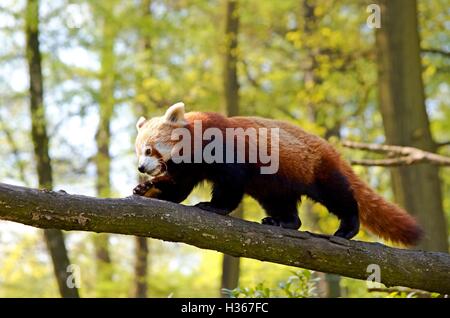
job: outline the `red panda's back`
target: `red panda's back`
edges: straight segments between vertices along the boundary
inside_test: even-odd
[[[269,119],[258,117],[246,117],[242,116],[230,117],[226,117],[217,113],[199,112],[186,113],[186,120],[191,124],[196,120],[201,120],[204,128],[213,127],[218,128],[225,132],[225,128],[240,128],[244,129],[251,128],[255,128],[259,139],[259,133],[258,128],[279,128],[279,171],[278,173],[290,179],[302,181],[304,183],[309,183],[313,182],[317,168],[321,163],[324,154],[335,153],[334,149],[326,141],[319,137],[308,133],[295,125],[282,121]],[[268,149],[271,149],[270,138],[268,138],[267,143]]]
[[[316,168],[320,163],[322,158],[322,154],[329,151],[331,147],[326,141],[319,137],[308,133],[295,125],[282,121],[256,117],[231,117],[229,120],[233,126],[245,128],[251,127],[258,128],[279,128],[279,172],[285,176],[299,180],[306,183],[313,182]]]

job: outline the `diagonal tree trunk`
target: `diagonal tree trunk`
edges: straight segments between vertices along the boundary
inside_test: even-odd
[[[418,31],[417,10],[417,4],[415,0],[398,0],[394,1],[382,0],[381,5],[381,28],[376,31],[376,41],[379,76],[378,82],[380,107],[387,143],[396,145],[416,147],[426,151],[435,152],[435,145],[433,141],[425,105],[425,99],[420,56],[420,43]],[[448,252],[448,235],[442,203],[442,194],[438,168],[430,164],[424,163],[412,166],[396,168],[392,170],[393,187],[396,201],[413,215],[417,217],[425,232],[424,240],[419,247],[432,251],[443,251]]]
[[[239,85],[237,73],[238,49],[239,15],[237,0],[225,0],[225,50],[223,60],[223,88],[225,108],[228,116],[237,116],[239,113]],[[227,294],[222,292],[223,289],[233,289],[237,287],[239,282],[240,263],[240,259],[226,254],[223,254],[221,288],[221,295],[225,297]],[[243,211],[242,204],[233,212],[233,216],[243,218]]]
[[[25,27],[26,39],[26,54],[29,70],[30,111],[32,124],[31,135],[34,148],[34,155],[40,188],[52,189],[53,185],[51,161],[49,154],[49,139],[47,133],[47,125],[45,117],[45,110],[43,102],[43,82],[41,60],[41,54],[39,44],[39,0],[28,0],[26,7]],[[48,229],[44,231],[45,241],[52,260],[55,275],[58,285],[60,293],[62,297],[75,298],[79,297],[77,288],[69,288],[67,284],[70,274],[66,271],[70,263],[65,245],[62,230]]]

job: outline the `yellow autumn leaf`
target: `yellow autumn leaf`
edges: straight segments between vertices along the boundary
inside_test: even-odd
[[[428,65],[428,67],[426,67],[424,73],[424,77],[427,78],[432,77],[436,72],[436,66],[434,65]]]
[[[289,31],[291,32],[287,32],[285,36],[287,41],[294,43],[300,41],[300,32],[296,31]]]
[[[144,89],[149,89],[151,88],[157,84],[157,80],[153,78],[148,78],[143,80],[142,85]]]
[[[314,10],[314,15],[317,16],[322,16],[324,12],[324,8],[321,6],[319,5],[315,7]]]
[[[332,30],[331,29],[327,27],[324,27],[320,29],[320,33],[322,36],[327,38],[331,36],[332,32]]]

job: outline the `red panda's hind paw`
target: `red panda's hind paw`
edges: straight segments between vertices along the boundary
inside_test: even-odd
[[[279,226],[286,229],[291,229],[295,230],[299,229],[301,225],[301,221],[297,215],[294,215],[287,218],[267,217],[262,219],[261,222],[262,224],[267,225],[275,226]]]
[[[357,235],[359,231],[360,225],[359,219],[358,215],[355,215],[342,219],[339,228],[335,233],[334,236],[336,236],[341,237],[346,239],[350,239]]]
[[[218,208],[212,205],[211,202],[201,202],[197,204],[194,206],[203,210],[211,212],[222,215],[227,215],[232,211],[229,211],[225,209]]]
[[[138,184],[133,190],[133,194],[143,196],[153,187],[153,185],[150,181],[146,181],[146,182]]]
[[[262,224],[267,225],[276,226],[280,226],[280,221],[278,219],[271,217],[266,217],[261,220],[261,222]]]

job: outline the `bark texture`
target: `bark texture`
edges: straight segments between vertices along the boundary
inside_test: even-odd
[[[450,294],[450,255],[446,253],[409,250],[389,247],[381,244],[356,241],[331,236],[314,234],[258,224],[228,216],[221,216],[195,208],[158,200],[134,196],[121,199],[104,199],[9,185],[0,183],[0,219],[22,223],[36,227],[113,233],[133,235],[189,244],[201,248],[215,250],[237,257],[244,257],[315,270],[365,280],[371,274],[366,271],[370,263],[380,266],[381,282],[388,286],[401,286],[442,293]]]

